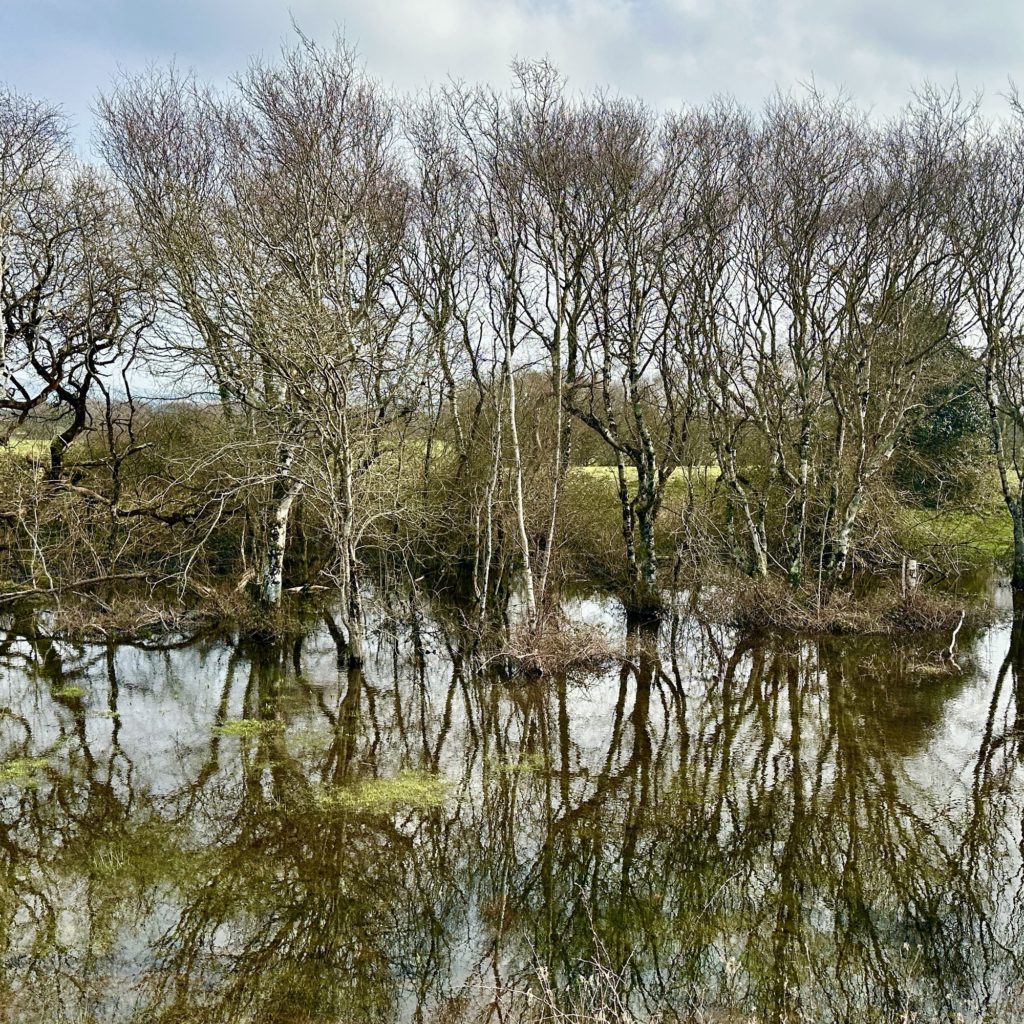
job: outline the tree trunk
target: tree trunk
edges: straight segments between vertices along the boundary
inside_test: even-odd
[[[848,562],[852,538],[853,529],[863,500],[863,487],[855,490],[839,517],[839,524],[832,542],[829,558],[829,568],[831,575],[838,578],[845,570]]]
[[[289,448],[282,447],[275,479],[263,577],[260,589],[262,603],[268,607],[276,607],[280,605],[283,589],[283,566],[287,542],[288,523],[292,506],[302,487],[302,483],[291,476],[291,467],[295,457]]]
[[[1012,473],[1007,456],[1000,419],[1000,407],[994,362],[998,338],[990,335],[987,340],[987,348],[985,366],[985,391],[989,414],[990,432],[1005,503],[1013,524],[1013,561],[1011,584],[1014,590],[1024,590],[1024,477],[1017,473]]]
[[[87,416],[87,410],[84,396],[87,392],[91,377],[82,390],[80,399],[73,404],[73,419],[70,425],[51,441],[49,450],[50,458],[50,466],[46,478],[52,483],[60,481],[63,475],[64,465],[64,456],[74,439],[79,436],[85,427]]]
[[[516,384],[512,367],[510,353],[507,347],[506,352],[506,372],[508,383],[510,440],[512,445],[516,522],[523,562],[528,622],[528,627],[531,633],[536,630],[538,623],[538,611],[533,573],[533,569],[526,518],[523,484],[522,457],[518,431],[517,418]]]
[[[354,548],[350,545],[347,554],[347,597],[346,616],[348,631],[348,666],[361,666],[364,661],[364,639],[362,606],[359,588],[358,568]]]
[[[811,436],[810,424],[806,420],[801,429],[799,466],[797,475],[798,485],[798,508],[790,539],[790,562],[788,573],[790,584],[795,588],[801,584],[804,570],[806,525],[809,496],[808,485],[809,481]]]
[[[555,417],[555,441],[554,464],[551,486],[548,523],[544,539],[544,548],[538,581],[539,597],[542,606],[547,607],[549,578],[558,523],[562,488],[566,475],[571,453],[571,421],[564,411],[563,384],[560,350],[556,349],[553,370],[553,382]]]
[[[1013,589],[1017,591],[1024,591],[1024,514],[1023,516],[1019,500],[1015,506],[1013,518],[1013,563],[1011,581]]]
[[[731,443],[719,448],[718,459],[721,473],[738,502],[751,543],[751,555],[750,574],[756,578],[763,579],[768,577],[768,564],[767,541],[764,533],[763,516],[759,517],[761,522],[755,517],[746,488],[740,481],[736,458],[736,450]]]
[[[655,618],[659,615],[662,607],[662,597],[658,586],[655,524],[658,508],[657,486],[649,470],[638,468],[638,492],[631,522],[638,537],[633,539],[634,567],[629,598],[629,611],[644,619]]]

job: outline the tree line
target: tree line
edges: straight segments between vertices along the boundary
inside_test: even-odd
[[[1012,95],[1000,120],[984,119],[976,101],[926,88],[892,118],[872,117],[844,97],[778,93],[754,112],[727,98],[665,113],[610,93],[574,94],[549,63],[516,63],[508,91],[456,83],[401,96],[372,79],[343,40],[325,48],[301,37],[275,60],[256,60],[223,91],[169,66],[122,78],[97,102],[94,164],[75,158],[67,121],[52,105],[0,91],[0,405],[6,451],[0,546],[10,597],[91,589],[119,579],[202,594],[219,579],[249,585],[262,605],[276,607],[288,586],[323,586],[341,595],[342,631],[356,652],[369,567],[381,565],[413,579],[444,572],[460,577],[480,622],[515,579],[532,629],[555,607],[567,560],[602,502],[616,510],[614,535],[594,560],[609,562],[628,611],[656,615],[668,577],[713,561],[802,586],[835,587],[871,549],[873,507],[913,472],[927,424],[971,421],[979,429],[953,437],[953,460],[917,468],[927,482],[990,465],[1013,526],[1013,585],[1024,588],[1024,107]]]

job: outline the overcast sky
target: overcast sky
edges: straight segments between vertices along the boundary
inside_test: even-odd
[[[373,75],[409,89],[448,76],[504,83],[513,57],[551,57],[580,90],[603,84],[661,106],[699,101],[716,92],[728,92],[754,104],[778,85],[788,88],[813,79],[822,87],[841,87],[878,112],[892,111],[923,81],[985,92],[989,109],[997,110],[1010,77],[1024,85],[1024,0],[292,0],[291,4],[277,0],[0,0],[0,80],[19,89],[60,103],[75,120],[83,143],[89,138],[90,107],[118,67],[132,70],[173,58],[212,80],[225,81],[255,54],[272,55],[287,37],[292,16],[307,34],[325,41],[338,28],[356,45]]]

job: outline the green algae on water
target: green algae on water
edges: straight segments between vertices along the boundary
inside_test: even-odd
[[[426,772],[406,770],[391,778],[368,779],[351,785],[326,788],[317,793],[316,800],[319,806],[328,809],[348,810],[372,814],[384,814],[403,809],[425,810],[442,806],[446,795],[446,786],[444,781],[436,775]]]
[[[548,770],[549,766],[545,756],[539,752],[526,752],[516,761],[507,761],[496,759],[490,761],[491,766],[498,772],[505,774],[531,774],[542,773]]]
[[[0,763],[0,784],[9,782],[24,785],[34,785],[37,780],[37,775],[49,766],[49,760],[43,756],[39,758],[20,758]]]
[[[58,689],[53,692],[54,697],[60,699],[77,699],[85,696],[86,690],[80,686],[74,685],[68,685]]]
[[[251,738],[257,737],[268,733],[283,730],[283,724],[278,720],[250,719],[233,719],[213,728],[213,732],[217,735]]]

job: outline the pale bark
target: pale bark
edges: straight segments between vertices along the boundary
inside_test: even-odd
[[[268,523],[265,560],[260,588],[261,603],[270,608],[279,607],[283,594],[283,577],[290,515],[294,503],[302,489],[302,481],[293,477],[294,452],[287,448],[282,448],[275,476]]]
[[[1001,420],[1002,412],[997,383],[995,361],[1000,339],[990,335],[987,346],[985,372],[985,393],[989,412],[990,432],[1004,502],[1011,518],[1013,538],[1013,556],[1011,578],[1012,587],[1016,590],[1024,590],[1024,477],[1011,462],[1006,449]]]
[[[509,434],[512,449],[515,516],[523,566],[523,574],[529,630],[534,632],[538,625],[538,610],[530,544],[526,520],[526,511],[524,497],[522,455],[517,420],[516,380],[511,363],[511,345],[507,343],[505,351],[505,369],[508,393]]]

